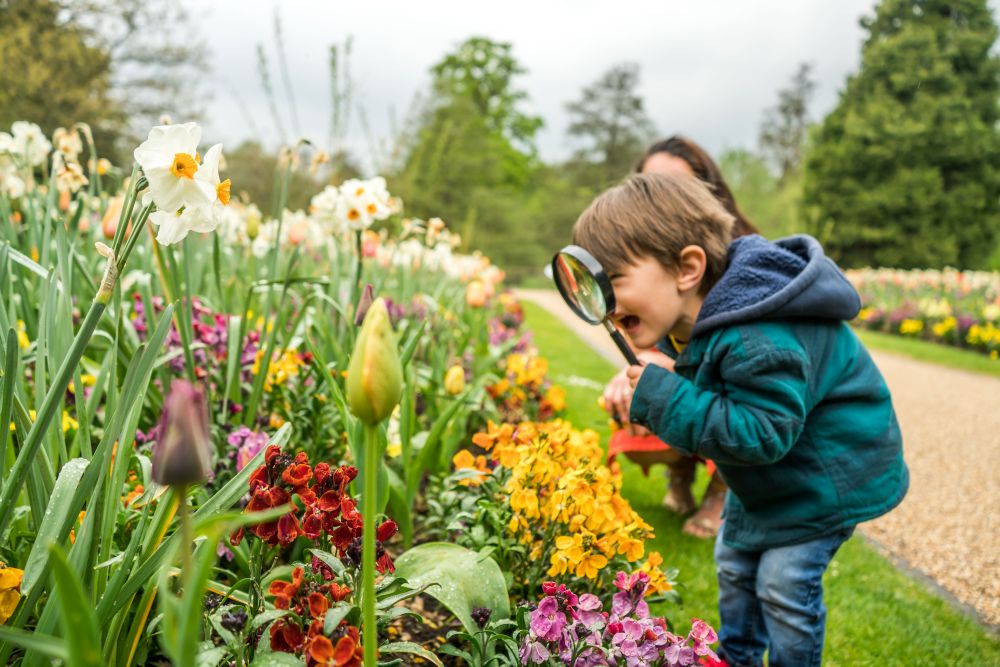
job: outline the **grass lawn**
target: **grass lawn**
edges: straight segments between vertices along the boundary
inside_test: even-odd
[[[887,351],[919,360],[969,371],[1000,377],[1000,361],[994,360],[982,353],[962,349],[892,334],[855,329],[856,333],[866,346],[872,349]]]
[[[854,537],[838,552],[824,578],[828,617],[824,664],[845,666],[868,665],[915,665],[1000,664],[1000,641],[973,621],[930,592],[923,585],[900,572],[859,537]],[[622,461],[625,494],[636,510],[656,529],[656,538],[651,548],[663,554],[666,566],[679,567],[683,607],[656,610],[683,624],[696,615],[718,627],[717,589],[710,541],[697,540],[679,531],[683,520],[661,508],[660,502],[665,492],[664,466],[653,467],[649,478],[644,478],[639,467]],[[533,303],[525,302],[526,322],[542,355],[549,360],[551,378],[566,389],[570,421],[580,428],[594,428],[607,442],[607,419],[596,403],[604,382],[617,370],[588,349],[565,325]],[[697,498],[707,483],[702,469]]]

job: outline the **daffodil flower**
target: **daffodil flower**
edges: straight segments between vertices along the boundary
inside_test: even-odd
[[[184,208],[209,205],[218,197],[215,188],[207,178],[196,178],[200,167],[197,149],[201,136],[201,128],[194,122],[178,125],[163,125],[152,128],[147,139],[134,150],[134,157],[148,180],[152,198],[160,212],[173,214]]]
[[[190,232],[209,233],[217,229],[223,218],[223,209],[230,201],[230,180],[220,181],[219,166],[222,155],[222,144],[215,144],[207,152],[203,161],[199,162],[197,152],[190,161],[191,154],[177,153],[167,176],[162,169],[157,172],[159,181],[167,184],[169,192],[196,192],[197,198],[193,200],[184,200],[181,207],[171,208],[174,202],[170,200],[161,203],[153,184],[153,179],[143,164],[144,171],[150,181],[153,199],[159,209],[150,215],[150,222],[157,227],[157,241],[162,245],[170,245],[182,241]],[[182,145],[179,138],[175,148],[188,148],[187,144]],[[147,140],[135,153],[139,160],[139,151],[151,140]],[[190,122],[187,126],[194,126],[200,138],[200,128]],[[181,126],[163,126],[169,129]],[[166,153],[159,155],[161,161]]]

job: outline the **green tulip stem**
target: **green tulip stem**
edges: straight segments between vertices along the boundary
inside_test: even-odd
[[[193,575],[191,552],[193,540],[193,529],[188,504],[187,493],[188,487],[185,483],[176,488],[179,500],[178,508],[181,534],[180,553],[181,571],[180,575],[183,589],[186,594],[186,585],[189,577]]]
[[[364,424],[364,440],[363,519],[362,600],[364,667],[376,667],[378,637],[375,612],[375,524],[377,485],[377,426]]]

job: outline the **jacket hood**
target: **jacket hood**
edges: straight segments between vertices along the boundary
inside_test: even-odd
[[[735,239],[729,247],[727,270],[706,297],[692,332],[693,336],[704,334],[719,327],[766,319],[815,318],[849,321],[856,317],[861,307],[860,297],[837,265],[825,255],[818,241],[808,235],[797,235],[770,242],[756,234]]]

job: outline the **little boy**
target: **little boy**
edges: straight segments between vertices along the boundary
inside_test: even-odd
[[[837,549],[852,533],[855,525],[886,513],[901,501],[909,485],[900,434],[886,382],[847,323],[861,308],[857,293],[813,237],[797,236],[772,243],[757,235],[730,241],[732,218],[697,179],[659,175],[635,175],[602,195],[578,218],[573,241],[595,255],[611,279],[616,301],[613,317],[639,348],[659,347],[676,360],[671,369],[650,365],[628,370],[633,390],[629,417],[681,452],[713,460],[731,489],[715,551],[719,588],[721,654],[730,666],[761,665],[766,649],[771,667],[820,665],[825,622],[821,577]]]

